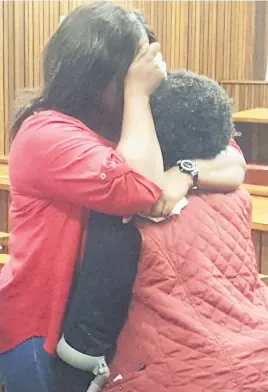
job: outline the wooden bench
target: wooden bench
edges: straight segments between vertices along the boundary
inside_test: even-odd
[[[266,232],[268,231],[268,197],[258,196],[252,196],[252,229],[255,230],[259,231]]]
[[[236,138],[245,156],[248,163],[253,163],[258,164],[267,163],[267,152],[266,147],[268,140],[268,108],[257,108],[253,109],[247,110],[241,112],[233,113],[233,119],[235,123],[237,132],[234,137]]]
[[[0,242],[2,238],[3,239],[8,239],[9,237],[9,233],[4,232],[0,232]]]
[[[9,254],[7,254],[1,253],[0,256],[0,268],[8,262],[10,257]]]
[[[243,185],[243,188],[247,189],[251,193],[252,203],[252,222],[251,226],[252,230],[252,236],[255,248],[257,263],[260,272],[264,275],[268,275],[268,187],[260,187],[253,185]],[[265,197],[262,195],[266,193]]]
[[[243,188],[248,191],[251,195],[252,203],[252,229],[255,230],[268,232],[268,186],[261,186],[249,184],[243,184]]]
[[[5,156],[1,156],[0,154],[0,190],[9,190],[9,184],[10,186],[8,171],[8,158]]]
[[[9,233],[4,232],[0,232],[0,250],[5,251],[7,251],[8,242],[9,238]]]
[[[9,190],[10,183],[8,175],[0,175],[0,190],[4,190],[7,191]]]
[[[244,184],[253,185],[264,187],[268,187],[268,165],[247,164],[247,169],[244,181]]]
[[[267,285],[268,285],[268,275],[259,274],[260,279]]]
[[[249,184],[243,184],[243,188],[247,190],[252,196],[259,196],[268,197],[268,187],[266,186],[261,186]]]

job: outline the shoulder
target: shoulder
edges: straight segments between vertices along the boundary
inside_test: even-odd
[[[27,118],[23,123],[14,141],[15,145],[17,141],[27,140],[27,142],[40,142],[52,138],[53,140],[65,137],[85,137],[95,139],[103,143],[106,141],[100,137],[100,136],[77,119],[54,110],[48,110],[46,111],[38,112]]]
[[[73,160],[78,156],[82,156],[86,152],[97,146],[101,147],[106,146],[106,141],[99,136],[85,125],[76,119],[53,110],[38,112],[26,119],[23,123],[11,146],[9,157],[9,173],[13,183],[19,177],[23,176],[29,178],[33,175],[35,180],[39,174],[42,167],[51,167],[56,162],[63,167],[67,161]]]
[[[27,159],[27,152],[33,157],[37,154],[40,159],[40,154],[42,151],[45,155],[52,151],[56,153],[64,150],[82,147],[87,148],[98,145],[112,147],[108,141],[99,136],[99,135],[77,119],[53,110],[49,110],[36,113],[25,120],[20,129],[12,144],[10,152],[10,164],[12,164],[13,158],[20,156],[20,157],[24,156],[24,159]]]
[[[83,135],[94,136],[99,137],[85,125],[78,120],[74,118],[54,110],[47,110],[40,112],[36,113],[26,119],[23,123],[15,139],[14,144],[17,140],[26,139],[29,141],[35,141],[36,138],[39,141],[45,138],[57,138],[58,134],[62,137],[63,132],[67,136],[71,136],[72,134],[76,136]]]

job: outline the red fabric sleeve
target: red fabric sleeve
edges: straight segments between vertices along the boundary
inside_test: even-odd
[[[21,192],[29,191],[31,187],[38,191],[45,198],[64,199],[76,204],[104,213],[122,215],[134,214],[146,211],[157,201],[161,194],[160,188],[139,174],[132,170],[118,151],[100,142],[100,138],[82,124],[68,117],[58,119],[48,115],[44,122],[41,112],[27,124],[26,130],[21,130],[14,141],[13,152],[16,147],[19,154],[19,149],[24,151],[23,165],[27,174],[12,173],[11,177],[14,186],[21,187]],[[12,158],[11,160],[11,174],[12,172]],[[26,147],[29,153],[25,153]],[[19,180],[23,177],[24,181]]]
[[[229,143],[229,147],[233,147],[234,148],[242,154],[242,152],[240,148],[237,144],[235,140],[234,139],[230,139]]]

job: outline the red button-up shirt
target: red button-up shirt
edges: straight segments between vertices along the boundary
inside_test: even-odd
[[[12,227],[10,238],[10,261],[2,270],[0,276],[0,352],[6,351],[33,336],[41,336],[46,338],[45,347],[48,352],[53,353],[59,336],[62,318],[71,284],[80,244],[83,227],[84,208],[120,215],[131,215],[146,209],[153,205],[160,198],[161,191],[157,186],[131,169],[121,154],[106,141],[77,120],[54,111],[44,111],[28,118],[23,124],[11,147],[9,162],[11,205],[10,216]]]

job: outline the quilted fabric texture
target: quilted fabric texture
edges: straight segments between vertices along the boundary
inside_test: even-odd
[[[111,383],[106,387],[104,391],[129,392],[268,392],[268,290],[258,278],[254,252],[250,229],[251,215],[250,196],[245,192],[240,190],[230,195],[216,194],[189,197],[189,205],[182,211],[180,216],[158,224],[152,224],[144,221],[137,223],[143,237],[143,248],[129,316],[118,342],[118,348],[112,367],[112,376],[123,375],[123,380]]]

